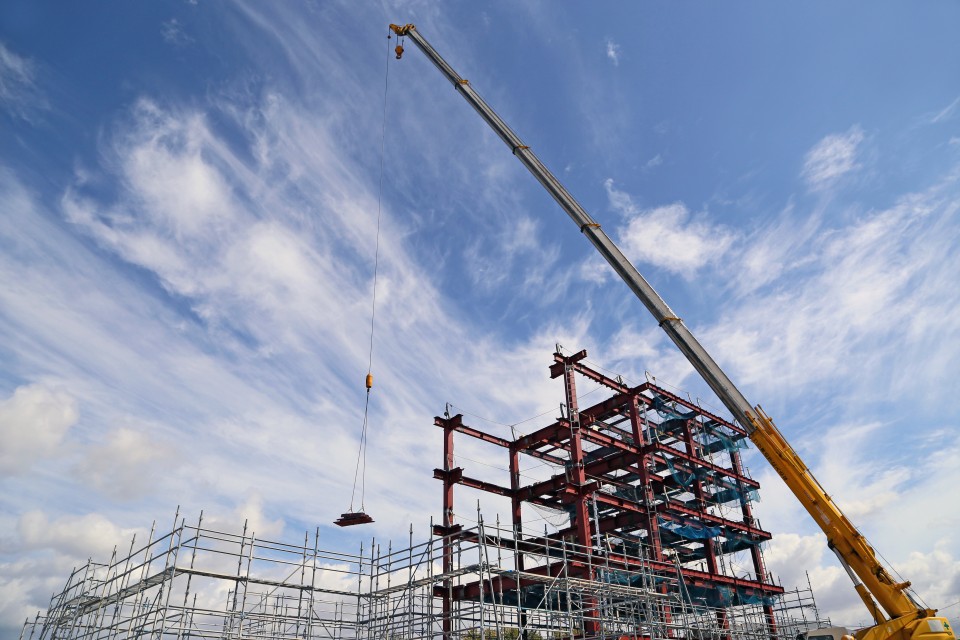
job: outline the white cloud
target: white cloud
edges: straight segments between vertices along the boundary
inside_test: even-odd
[[[166,21],[161,24],[161,35],[165,41],[175,46],[184,46],[194,41],[193,38],[187,35],[182,24],[175,18]]]
[[[85,449],[83,459],[77,467],[78,474],[85,482],[115,500],[126,501],[142,497],[160,486],[162,476],[173,473],[178,465],[178,458],[174,447],[147,435],[148,425],[141,425],[139,429],[120,428],[108,433],[102,443],[91,445]]]
[[[338,230],[308,235],[295,231],[300,213],[284,192],[286,185],[262,194],[256,191],[268,188],[262,177],[249,168],[212,133],[201,115],[194,112],[178,113],[165,111],[145,99],[136,106],[132,128],[119,138],[114,161],[128,186],[120,203],[103,205],[85,197],[77,190],[69,190],[62,201],[67,217],[127,260],[154,272],[169,291],[192,300],[195,310],[209,322],[232,324],[251,334],[268,350],[280,342],[301,343],[321,312],[340,321],[328,329],[333,332],[350,322],[343,316],[365,297],[354,276],[355,264],[336,256],[351,249],[352,242],[337,242]],[[331,189],[317,198],[329,198],[350,188],[336,183],[338,175],[319,170],[317,174],[329,176]],[[336,214],[346,217],[356,212],[357,203],[336,203]],[[368,212],[361,218],[353,218],[351,227],[370,221]],[[242,307],[259,310],[264,316],[236,312]],[[383,277],[392,276],[388,252]],[[237,189],[252,204],[244,204],[234,193]],[[390,291],[385,286],[384,301],[389,305]],[[339,305],[325,305],[331,299],[339,299]],[[318,154],[322,146],[316,144],[311,153]],[[366,192],[357,188],[358,199]]]
[[[817,467],[817,475],[825,486],[834,487],[833,492],[836,498],[842,502],[844,513],[855,522],[865,522],[871,517],[888,512],[902,494],[908,482],[918,475],[914,467],[903,464],[888,463],[879,469],[868,454],[852,455],[852,451],[872,451],[874,443],[882,439],[883,425],[878,423],[854,424],[839,424],[816,437],[818,441],[831,443],[820,452]]]
[[[763,557],[768,569],[778,576],[785,587],[806,586],[806,571],[822,564],[825,555],[830,553],[827,548],[825,536],[819,533],[804,535],[784,532],[775,534],[772,539],[763,546]],[[764,486],[764,501],[770,497],[766,492],[766,486]]]
[[[7,48],[4,43],[0,42],[0,106],[7,110],[13,115],[29,121],[31,112],[34,108],[43,108],[45,104],[38,91],[36,84],[36,64],[29,59],[20,56]]]
[[[170,114],[151,101],[141,98],[134,111],[136,125],[122,140],[118,150],[122,158],[125,177],[139,201],[138,214],[147,214],[151,222],[160,230],[172,234],[179,242],[223,231],[233,220],[232,212],[237,208],[230,189],[219,170],[204,155],[216,150],[216,143],[202,116],[196,113]],[[134,222],[129,217],[115,221]]]
[[[823,214],[818,211],[798,216],[794,205],[790,202],[782,211],[759,229],[750,234],[742,243],[733,267],[727,271],[739,296],[745,296],[796,271],[801,271],[808,267],[813,258],[808,249],[822,230]]]
[[[511,290],[527,295],[539,305],[547,305],[563,295],[573,269],[558,263],[560,256],[559,246],[541,242],[542,230],[538,222],[526,215],[519,215],[512,223],[494,231],[487,237],[479,235],[472,240],[463,251],[462,258],[468,268],[476,291],[491,294]],[[531,303],[524,298],[526,305]]]
[[[18,536],[17,547],[24,550],[53,550],[79,557],[108,556],[115,545],[120,545],[128,539],[133,531],[120,528],[101,513],[90,513],[83,515],[63,515],[51,519],[44,511],[33,510],[23,514],[19,517],[16,530]]]
[[[24,471],[37,461],[54,456],[68,431],[77,421],[79,415],[77,401],[65,391],[40,384],[19,386],[10,397],[0,402],[0,439],[4,443],[0,453],[0,475],[16,474]]]
[[[646,172],[663,164],[663,157],[659,154],[657,154],[651,158],[643,165],[643,168]]]
[[[633,202],[629,195],[614,189],[612,180],[608,179],[605,183],[611,206],[627,218],[627,225],[618,230],[621,249],[629,259],[651,264],[689,279],[701,268],[717,261],[724,255],[733,243],[735,236],[724,227],[710,224],[703,215],[691,220],[690,213],[682,202],[641,211]]]
[[[947,106],[935,114],[930,119],[930,123],[933,124],[950,119],[960,104],[960,97],[958,97]]]
[[[264,103],[220,102],[208,108],[229,121],[257,151],[250,157],[237,139],[228,145],[201,112],[141,102],[104,145],[101,172],[120,179],[115,197],[107,202],[83,180],[68,189],[61,203],[70,225],[59,228],[12,184],[6,191],[24,196],[19,215],[0,226],[19,249],[0,257],[5,283],[23,282],[23,287],[0,289],[15,322],[32,328],[27,334],[57,356],[66,376],[84,380],[83,407],[90,412],[90,447],[79,449],[73,469],[103,497],[115,504],[139,493],[138,513],[176,499],[197,508],[233,503],[254,491],[268,499],[270,512],[312,522],[345,510],[361,417],[376,201],[360,169],[347,161],[331,137],[330,125],[307,108],[267,96]],[[586,312],[553,324],[518,343],[505,346],[497,332],[477,331],[439,298],[431,277],[436,265],[419,263],[408,254],[403,235],[387,209],[383,222],[372,423],[376,439],[368,454],[367,501],[381,529],[422,518],[432,507],[431,479],[422,475],[423,459],[437,453],[431,418],[447,399],[483,408],[483,414],[514,420],[554,407],[559,390],[547,379],[544,366],[555,339],[585,344]],[[532,253],[543,269],[550,265],[552,248],[538,251],[536,223],[522,223],[504,255]],[[165,453],[166,443],[175,443],[183,462],[157,474],[153,453]],[[562,277],[537,282],[537,269],[529,271],[530,289],[554,296]],[[93,238],[104,252],[90,251],[68,231]],[[29,269],[27,256],[52,255],[42,269]],[[134,473],[139,461],[147,472],[128,486],[113,487]],[[166,292],[140,287],[145,274],[155,276]],[[46,366],[28,355],[37,350],[17,345],[28,366]],[[326,487],[319,500],[309,486]],[[329,457],[329,450],[351,453]]]
[[[608,263],[598,256],[591,256],[582,262],[578,271],[578,275],[582,280],[596,284],[602,284],[615,275]]]
[[[6,632],[15,637],[25,618],[32,619],[41,607],[45,609],[51,596],[62,589],[71,571],[86,562],[89,557],[102,561],[108,561],[115,545],[122,549],[133,534],[143,529],[123,529],[101,513],[95,512],[80,515],[53,515],[47,510],[30,509],[12,518],[6,518],[7,532],[0,539],[0,595],[0,633]]]
[[[739,382],[768,393],[785,385],[798,393],[811,392],[811,385],[825,389],[841,380],[848,391],[876,400],[908,388],[914,393],[927,394],[950,369],[949,360],[960,355],[953,339],[960,331],[951,311],[960,301],[960,293],[952,283],[960,276],[960,259],[953,250],[958,236],[954,225],[960,204],[953,192],[956,182],[951,178],[923,193],[905,196],[888,209],[864,213],[843,227],[821,228],[819,222],[797,234],[798,241],[783,243],[776,233],[760,233],[753,245],[768,247],[746,255],[759,260],[749,270],[762,274],[767,263],[771,272],[780,274],[750,296],[727,308],[703,336],[721,362],[728,363]],[[926,358],[904,360],[896,354],[904,349],[927,354]],[[745,268],[736,260],[729,267],[734,276],[742,276]]]
[[[254,535],[261,539],[280,540],[285,526],[284,518],[271,519],[265,514],[262,494],[257,491],[252,491],[230,512],[223,512],[206,514],[204,518],[205,526],[218,530],[237,534],[241,533],[246,522],[247,535]]]
[[[858,168],[857,159],[858,148],[864,139],[864,133],[859,125],[854,125],[846,133],[828,135],[820,141],[806,154],[801,176],[806,181],[809,188],[814,191],[824,190],[835,185],[840,178]]]
[[[820,533],[801,535],[790,533],[778,533],[764,546],[764,558],[768,568],[781,578],[785,587],[806,586],[808,575],[821,613],[831,619],[833,623],[851,628],[872,624],[869,614],[855,591],[853,584],[826,545],[826,538]],[[895,563],[893,569],[904,578],[912,582],[912,590],[929,606],[937,609],[956,602],[957,588],[960,583],[960,560],[949,550],[950,544],[942,543],[928,552],[913,551]],[[948,609],[940,614],[950,617],[955,625],[958,619],[955,611]]]
[[[615,66],[619,66],[620,50],[620,45],[609,39],[606,42],[606,56]]]

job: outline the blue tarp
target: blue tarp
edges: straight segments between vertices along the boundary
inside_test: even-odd
[[[658,515],[658,522],[663,529],[670,531],[684,538],[692,540],[700,540],[704,539],[715,538],[721,535],[722,531],[721,527],[711,527],[695,521],[689,520],[668,520]]]

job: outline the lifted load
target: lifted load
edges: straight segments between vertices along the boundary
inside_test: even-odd
[[[343,527],[366,524],[374,522],[373,518],[367,514],[361,511],[362,512],[349,512],[341,514],[341,517],[334,522],[335,525]]]

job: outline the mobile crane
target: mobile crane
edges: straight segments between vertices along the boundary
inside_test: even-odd
[[[478,94],[469,82],[454,71],[412,24],[400,25],[391,24],[390,29],[400,39],[408,37],[444,75],[550,194],[650,312],[660,326],[749,435],[751,440],[826,535],[828,544],[849,576],[875,624],[855,632],[856,640],[952,640],[956,637],[946,618],[936,616],[937,611],[921,605],[907,591],[911,582],[897,582],[879,560],[866,539],[844,515],[759,405],[752,406],[679,318],[592,218],[530,149]],[[395,49],[397,59],[402,58],[403,48],[401,41]]]

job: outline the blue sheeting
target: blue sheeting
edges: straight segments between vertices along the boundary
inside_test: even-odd
[[[760,604],[772,607],[777,601],[777,596],[764,596],[742,588],[736,588],[718,585],[711,587],[703,587],[691,586],[685,590],[690,602],[715,608],[754,604]]]
[[[661,435],[673,434],[684,426],[688,421],[697,417],[699,413],[693,410],[685,412],[680,410],[675,402],[666,400],[660,396],[654,396],[652,407],[663,420],[659,424],[649,425]],[[730,434],[725,432],[723,425],[713,420],[708,420],[700,424],[704,433],[701,439],[702,444],[712,452],[724,449],[730,453],[742,449],[747,446],[743,435],[738,433]]]
[[[666,457],[665,460],[667,466],[671,474],[676,481],[685,488],[689,488],[691,484],[698,478],[694,472],[681,472],[675,467],[670,457]]]
[[[672,519],[668,520],[658,515],[658,521],[661,527],[678,535],[684,538],[692,540],[699,540],[715,538],[721,535],[722,531],[721,527],[711,527],[695,521],[689,520],[685,520],[681,521]]]
[[[720,544],[720,551],[723,553],[728,553],[740,550],[759,544],[759,541],[731,532],[724,533],[726,540]]]

